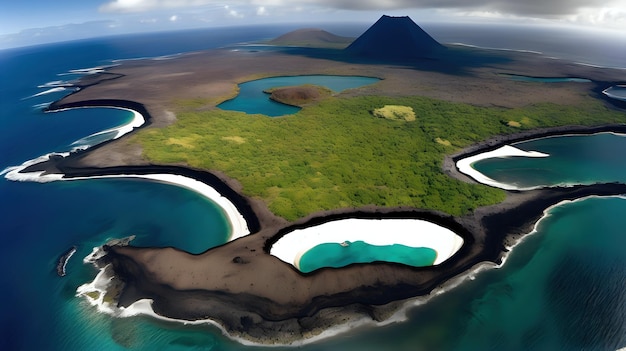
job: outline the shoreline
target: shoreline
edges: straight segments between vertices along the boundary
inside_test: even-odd
[[[360,325],[387,323],[388,317],[404,313],[402,309],[398,310],[397,303],[412,305],[414,299],[426,301],[443,287],[447,287],[450,280],[462,282],[476,272],[473,267],[479,266],[484,269],[486,262],[502,263],[507,255],[506,237],[510,237],[511,230],[505,230],[509,235],[493,235],[493,232],[503,232],[499,228],[505,227],[503,222],[508,222],[506,218],[512,211],[523,213],[517,218],[526,218],[517,224],[507,224],[511,229],[518,228],[516,235],[520,238],[532,233],[532,230],[523,231],[522,227],[528,229],[537,223],[545,209],[560,201],[580,198],[582,196],[626,193],[626,185],[614,185],[610,184],[576,187],[564,189],[538,190],[531,197],[532,202],[527,198],[513,201],[514,205],[507,209],[501,204],[479,209],[472,215],[458,218],[421,210],[402,208],[379,208],[374,206],[364,209],[342,209],[315,214],[291,224],[264,219],[263,215],[259,216],[248,200],[216,176],[206,171],[189,169],[184,167],[151,165],[147,166],[125,166],[102,169],[96,168],[75,168],[75,158],[79,158],[84,153],[79,152],[68,157],[54,158],[48,162],[46,168],[52,163],[52,169],[68,169],[65,175],[71,179],[78,179],[82,177],[113,176],[118,172],[127,173],[133,171],[139,176],[155,173],[195,173],[201,182],[213,185],[221,184],[222,190],[228,189],[229,197],[236,196],[249,207],[244,214],[245,218],[256,217],[257,225],[252,224],[252,233],[264,230],[271,232],[261,236],[264,255],[269,256],[267,248],[271,241],[294,228],[305,227],[335,219],[352,217],[391,218],[397,217],[426,218],[430,219],[439,217],[444,222],[465,232],[465,237],[469,236],[468,247],[462,247],[453,263],[445,263],[433,269],[425,286],[423,281],[407,291],[400,292],[397,288],[390,288],[396,291],[388,296],[372,295],[372,290],[362,285],[353,286],[353,291],[359,291],[354,298],[344,296],[333,302],[332,294],[320,303],[311,299],[310,305],[299,312],[288,312],[282,321],[293,327],[293,323],[300,324],[302,318],[313,318],[320,311],[338,309],[331,321],[325,320],[320,323],[315,323],[301,332],[300,336],[275,335],[268,337],[282,345],[297,345],[315,341],[321,338],[337,335],[333,331],[336,325],[341,325],[350,330],[354,322]],[[263,308],[256,308],[255,317],[247,317],[253,320],[260,318],[266,325],[260,329],[264,331],[250,338],[249,329],[234,326],[248,316],[244,308],[233,308],[233,304],[238,302],[238,294],[234,294],[234,300],[221,298],[218,316],[226,312],[241,316],[237,322],[218,317],[212,320],[211,324],[218,324],[228,336],[237,340],[244,339],[253,344],[267,344],[269,338],[262,335],[273,330],[277,317],[264,317]],[[336,276],[345,275],[341,271],[353,270],[374,273],[382,268],[391,274],[398,269],[412,275],[418,272],[423,273],[424,269],[402,267],[402,265],[390,263],[378,263],[374,264],[355,264],[343,269],[321,269],[319,273],[299,274],[296,280],[305,279],[322,275]],[[555,135],[565,132],[579,134],[590,134],[599,130],[609,129],[613,131],[626,129],[622,124],[596,127],[563,127],[547,131],[525,132],[525,139],[536,138],[548,134]],[[129,251],[118,256],[120,250],[112,246],[104,259],[112,263],[111,268],[118,274],[127,270],[120,270],[127,258],[135,256],[134,251],[146,250],[156,253],[162,249],[125,247]],[[154,314],[184,323],[207,319],[195,317],[193,312],[184,317],[185,312],[172,314],[170,308],[163,308],[157,299],[151,306]],[[145,283],[132,282],[133,288],[124,287],[118,306],[127,308],[134,304],[129,302],[135,298]],[[187,293],[183,291],[175,288],[162,295],[170,299]],[[353,303],[369,305],[373,311],[351,311]],[[473,237],[484,241],[478,253]],[[484,234],[482,239],[475,235],[481,228],[491,233]],[[484,151],[478,148],[471,147],[467,149],[477,154]],[[516,137],[521,140],[519,136],[509,136],[508,138],[497,136],[496,140],[512,139]],[[121,274],[125,279],[136,280],[126,272]],[[240,258],[239,262],[232,262],[246,265],[246,258]],[[189,254],[178,251],[176,255],[182,257]],[[206,253],[214,254],[217,249],[209,249]],[[341,321],[347,317],[351,322],[347,324]],[[487,141],[483,143],[488,147],[495,147]],[[553,195],[547,197],[543,196],[547,191]],[[256,297],[246,297],[252,301],[257,301]],[[274,223],[263,227],[261,223]],[[405,283],[401,283],[402,289],[406,288]],[[198,299],[196,295],[191,299]],[[387,283],[387,287],[393,287]],[[250,302],[244,305],[250,306]],[[259,296],[263,300],[267,299]]]
[[[139,164],[133,163],[138,159],[124,159],[111,166],[81,162],[85,156],[117,144],[109,141],[65,157],[49,157],[49,161],[28,168],[43,174],[63,173],[69,180],[84,177],[112,176],[122,173],[144,176],[155,173],[186,176],[211,186],[220,194],[229,199],[244,217],[252,234],[196,255],[172,248],[143,248],[128,246],[110,246],[100,261],[126,283],[116,299],[118,307],[126,308],[149,297],[153,301],[150,308],[154,314],[174,320],[200,321],[211,317],[230,338],[247,340],[253,344],[299,345],[334,335],[338,329],[351,328],[351,323],[380,324],[390,323],[406,310],[401,305],[425,301],[441,292],[448,284],[459,285],[478,271],[503,263],[507,255],[508,242],[529,234],[547,208],[560,202],[592,195],[612,195],[626,193],[626,184],[606,184],[535,190],[523,193],[511,191],[503,203],[481,208],[464,217],[455,217],[435,212],[406,207],[386,208],[371,206],[355,209],[339,209],[315,213],[291,223],[272,214],[259,199],[246,198],[237,182],[222,173],[179,166],[153,165],[144,160]],[[436,267],[419,268],[390,263],[354,264],[338,269],[322,269],[305,275],[269,254],[269,247],[281,236],[297,228],[308,227],[335,219],[355,217],[376,218],[411,218],[436,220],[461,236],[467,243],[449,260]],[[557,135],[564,131],[587,135],[590,131],[604,128],[626,132],[626,124],[593,127],[570,126],[523,132],[507,136],[497,136],[444,158],[444,173],[468,181],[449,160],[467,156],[466,152],[478,154],[509,142],[548,134]],[[153,120],[144,104],[115,98],[75,100],[102,92],[81,90],[80,94],[69,94],[75,102],[63,103],[66,99],[51,104],[50,108],[77,107],[105,102],[140,107],[146,114],[146,124],[168,124],[172,120]],[[107,73],[111,75],[86,78],[97,83],[125,76],[123,74]],[[141,102],[142,93],[134,91],[129,97]],[[325,72],[331,73],[338,68],[332,67]],[[103,94],[110,98],[112,89]],[[122,146],[118,151],[129,151]]]
[[[211,324],[221,330],[224,335],[231,339],[246,345],[259,346],[300,346],[338,335],[355,327],[370,326],[381,326],[406,320],[408,311],[412,308],[427,302],[433,297],[455,288],[467,280],[473,280],[475,275],[484,270],[502,267],[513,248],[521,243],[527,237],[536,233],[536,229],[540,222],[549,215],[550,210],[565,203],[583,200],[592,197],[624,197],[620,194],[626,193],[626,185],[622,184],[619,190],[613,189],[613,184],[604,184],[594,190],[587,186],[579,186],[574,196],[568,195],[567,189],[553,192],[552,197],[548,199],[538,196],[534,196],[536,203],[553,203],[540,211],[537,206],[525,206],[532,208],[537,214],[535,219],[526,219],[526,231],[519,234],[512,245],[505,245],[495,254],[500,258],[495,260],[481,260],[474,262],[466,269],[448,279],[440,279],[425,293],[379,304],[374,303],[370,306],[375,312],[364,313],[360,310],[355,314],[350,305],[340,306],[334,308],[346,309],[345,313],[339,313],[342,317],[333,324],[317,329],[312,329],[308,337],[300,338],[278,337],[279,341],[271,336],[267,339],[250,338],[239,330],[232,330],[219,319],[190,319],[171,317],[158,313],[153,304],[145,300],[138,300],[127,306],[120,306],[121,314],[106,312],[115,316],[122,317],[140,314],[148,315],[159,319],[181,324]],[[498,217],[506,218],[508,213],[497,213]],[[399,214],[392,210],[387,214],[393,216]],[[492,230],[497,231],[493,226],[485,225]],[[303,276],[316,274],[312,272]],[[521,209],[522,213],[528,209]],[[503,238],[511,235],[502,235]],[[324,311],[330,308],[322,308]],[[519,228],[525,227],[521,224]],[[399,266],[395,264],[386,265]]]
[[[626,192],[625,194],[615,195],[591,195],[580,197],[573,199],[569,199],[563,200],[553,205],[548,207],[544,210],[542,215],[535,223],[531,231],[517,238],[510,244],[506,246],[506,253],[503,255],[501,263],[495,268],[498,268],[505,264],[507,258],[514,248],[519,245],[530,236],[536,234],[538,231],[538,227],[542,221],[550,216],[550,211],[559,207],[560,206],[585,200],[593,198],[620,198],[626,200]]]
[[[442,166],[444,173],[456,179],[466,182],[475,182],[475,180],[458,169],[456,165],[458,161],[485,153],[493,151],[507,145],[549,137],[571,135],[589,135],[603,133],[626,134],[626,123],[621,124],[607,124],[595,126],[586,126],[576,125],[542,128],[522,131],[515,133],[504,135],[497,135],[469,146],[461,150],[451,154],[446,155],[443,161]]]
[[[508,144],[507,144],[497,149],[461,159],[456,162],[456,167],[458,171],[472,178],[479,183],[507,190],[532,190],[540,187],[526,188],[520,188],[514,185],[499,182],[486,176],[473,168],[471,165],[484,159],[495,158],[522,157],[549,157],[549,154],[533,151],[524,151]]]

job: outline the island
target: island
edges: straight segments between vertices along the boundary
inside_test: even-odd
[[[626,130],[624,104],[601,93],[626,81],[626,72],[571,63],[534,54],[440,45],[407,17],[383,17],[346,49],[287,47],[265,51],[221,49],[187,54],[170,60],[128,62],[82,79],[77,85],[82,89],[52,104],[50,109],[92,106],[119,106],[139,112],[148,120],[138,131],[66,157],[54,157],[22,171],[62,174],[65,179],[124,174],[174,174],[210,185],[238,209],[250,233],[196,255],[174,248],[133,247],[131,242],[105,244],[90,260],[102,271],[83,295],[117,317],[143,313],[167,320],[216,324],[231,337],[262,344],[296,344],[327,336],[342,326],[385,321],[404,308],[413,297],[426,296],[454,278],[485,266],[495,267],[519,238],[531,232],[545,209],[566,199],[626,193],[624,183],[550,188],[522,192],[497,189],[480,184],[457,170],[456,161],[520,140],[549,135]],[[379,221],[392,220],[422,220],[452,232],[448,244],[432,247],[440,251],[449,250],[449,257],[424,267],[384,261],[320,268],[307,273],[271,254],[275,243],[298,230],[351,219]],[[268,77],[311,75],[379,77],[376,83],[336,93],[305,85],[273,88],[274,100],[305,106],[298,114],[275,117],[222,110],[217,105],[238,95],[238,84]],[[508,77],[578,77],[589,82],[530,82]],[[353,241],[341,239],[341,247],[353,245]],[[425,239],[417,247],[432,245]]]

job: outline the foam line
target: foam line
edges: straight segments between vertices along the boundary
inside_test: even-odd
[[[23,99],[21,100],[23,100],[36,97],[45,95],[57,92],[65,91],[67,89],[64,87],[59,87],[54,87],[44,91],[27,97]]]

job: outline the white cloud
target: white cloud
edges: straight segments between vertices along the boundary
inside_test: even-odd
[[[275,0],[230,0],[225,7],[223,0],[108,0],[100,7],[100,11],[117,13],[140,12],[178,8],[202,8],[211,7],[215,10],[222,8],[227,8],[227,16],[241,18],[246,14],[269,15],[267,9],[272,8],[272,15],[290,12],[300,9],[307,11],[313,11],[320,9],[365,11],[377,11],[381,13],[395,10],[404,11],[411,9],[448,9],[452,13],[468,16],[496,18],[540,18],[561,21],[600,25],[606,24],[618,28],[626,29],[626,0],[620,0],[434,0]]]
[[[169,19],[170,22],[176,22],[178,20],[178,16],[176,15],[172,15]]]
[[[240,13],[235,10],[231,10],[228,12],[229,16],[237,18],[243,18],[244,16],[244,15]]]
[[[227,12],[227,14],[231,17],[238,18],[242,18],[245,16],[237,11],[238,10],[231,9],[229,5],[225,5],[224,8]]]
[[[571,22],[592,25],[600,25],[615,29],[623,30],[626,31],[626,8],[610,7],[599,8],[601,9],[587,8],[582,8],[574,15],[568,16],[567,20]]]

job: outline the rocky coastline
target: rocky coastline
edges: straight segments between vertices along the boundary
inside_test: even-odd
[[[109,245],[102,247],[107,254],[97,260],[100,267],[110,266],[122,288],[116,299],[119,308],[129,308],[142,299],[149,299],[154,313],[160,317],[186,322],[209,320],[219,325],[225,333],[246,342],[264,344],[296,344],[323,336],[343,326],[384,321],[391,317],[412,299],[427,296],[434,290],[488,262],[493,266],[501,262],[511,244],[531,231],[545,209],[562,201],[595,195],[604,196],[626,194],[626,184],[602,184],[533,190],[524,192],[508,191],[506,200],[499,204],[477,209],[473,213],[460,217],[408,207],[384,208],[374,206],[333,210],[314,214],[291,223],[272,214],[262,200],[244,196],[237,181],[218,171],[193,169],[183,165],[156,165],[142,158],[141,153],[116,139],[64,157],[52,157],[48,161],[28,167],[22,171],[63,174],[65,178],[88,177],[108,175],[164,173],[182,175],[208,184],[233,203],[248,223],[251,234],[196,255],[176,249]],[[282,235],[292,230],[342,218],[416,218],[429,220],[453,230],[466,242],[452,258],[438,266],[417,268],[391,263],[354,264],[338,269],[322,269],[305,274],[269,254],[269,248]],[[119,68],[120,74],[89,78],[88,89],[75,93],[51,105],[50,110],[95,106],[112,106],[129,108],[141,113],[146,119],[145,127],[163,126],[173,122],[159,100],[170,92],[132,89],[133,85],[149,87],[147,67],[129,67]],[[443,162],[443,172],[462,181],[474,182],[456,169],[456,160],[518,141],[554,135],[611,132],[626,133],[626,125],[570,126],[528,131],[506,136],[498,136],[476,144],[446,158]],[[233,66],[230,54],[218,52],[209,54],[217,62],[206,74],[218,72],[227,83],[220,80],[203,92],[221,94],[229,91],[241,76],[223,68]],[[384,68],[364,65],[354,72],[362,75],[383,69],[389,76],[378,89],[393,88],[408,75],[426,76],[434,87],[441,80],[438,72],[427,75],[411,68]],[[277,56],[284,63],[300,59],[292,71],[335,73],[350,65],[309,58],[286,57]],[[159,63],[159,75],[205,63],[192,55],[184,58],[177,67],[170,62]],[[260,54],[254,66],[240,65],[248,69],[241,75],[274,67],[275,54]],[[475,100],[484,105],[494,104],[480,90],[450,96],[456,101]],[[528,92],[529,101],[504,100],[509,107],[540,100],[548,88],[542,87],[539,92]],[[420,94],[420,89],[397,85],[403,94]],[[447,84],[444,90],[430,89],[427,94],[449,94]],[[129,72],[131,79],[122,90],[118,85]],[[195,76],[171,83],[181,85],[184,80],[205,79]],[[576,97],[578,87],[566,93]],[[125,100],[121,98],[124,91],[132,91]],[[496,81],[494,87],[512,83]],[[137,69],[136,80],[132,80],[132,69]],[[239,62],[246,62],[247,58],[233,58]],[[584,68],[599,74],[598,69]]]

